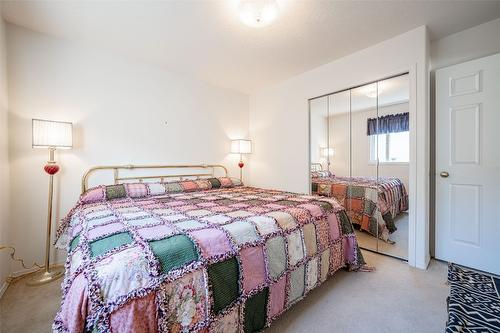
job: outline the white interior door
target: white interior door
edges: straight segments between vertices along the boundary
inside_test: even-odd
[[[500,54],[479,59],[441,69],[436,72],[436,258],[448,261],[500,275]]]

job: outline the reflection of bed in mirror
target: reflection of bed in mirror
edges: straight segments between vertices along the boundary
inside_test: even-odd
[[[311,163],[311,192],[316,195],[332,197],[336,198],[346,209],[350,217],[352,222],[362,230],[387,242],[394,242],[390,239],[390,235],[397,230],[395,220],[398,215],[408,210],[408,197],[406,189],[403,182],[399,178],[381,177],[342,177],[336,176],[329,171],[324,171],[321,163]]]

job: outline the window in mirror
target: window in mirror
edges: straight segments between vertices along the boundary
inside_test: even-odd
[[[381,163],[409,163],[409,131],[404,131],[406,132],[387,133],[369,136],[370,144],[370,159],[371,163],[377,163],[377,151],[378,153],[378,161]]]

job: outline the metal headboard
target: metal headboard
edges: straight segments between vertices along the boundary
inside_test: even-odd
[[[323,169],[322,164],[320,163],[311,163],[311,171],[313,172],[318,171],[322,171]]]
[[[162,182],[166,179],[177,178],[181,180],[188,178],[190,179],[194,178],[215,177],[215,169],[222,169],[226,178],[229,175],[226,167],[222,165],[214,165],[202,164],[200,165],[126,165],[104,166],[95,166],[86,171],[82,179],[81,186],[82,194],[89,188],[88,183],[90,176],[97,171],[108,170],[112,170],[113,174],[114,184],[118,184],[121,182],[126,182],[134,180],[142,183],[145,180],[149,180],[156,179]],[[195,172],[187,174],[174,174],[158,175],[138,176],[134,175],[132,176],[120,176],[120,170],[136,170],[138,169],[201,169],[205,172]]]

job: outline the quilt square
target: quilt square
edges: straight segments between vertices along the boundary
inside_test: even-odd
[[[211,333],[241,333],[239,315],[240,317],[240,306],[236,306],[225,315],[220,318],[215,320],[211,325],[209,331]]]
[[[163,223],[163,221],[157,218],[153,217],[146,217],[144,218],[136,219],[127,221],[127,224],[131,226],[145,226],[159,224]]]
[[[263,290],[248,299],[245,304],[244,317],[244,329],[245,333],[249,333],[261,331],[265,327],[266,321],[266,316],[268,297],[269,292],[268,288],[264,288]]]
[[[210,202],[200,202],[202,203],[198,203],[197,206],[201,208],[210,208],[218,205],[214,204],[216,203]]]
[[[318,276],[318,258],[313,258],[307,263],[306,268],[306,291],[312,290],[316,285],[317,284]]]
[[[289,230],[294,229],[297,225],[294,218],[288,213],[281,211],[274,211],[276,212],[271,212],[266,215],[274,218],[280,227],[284,230]]]
[[[133,212],[123,213],[122,215],[125,219],[129,220],[143,218],[151,216],[150,214],[144,211],[135,211]]]
[[[350,198],[363,198],[365,194],[364,188],[360,186],[349,186],[347,190],[347,197]]]
[[[208,269],[209,280],[212,292],[213,300],[213,310],[216,315],[238,298],[239,292],[239,272],[237,259],[234,257],[230,259],[210,265]]]
[[[132,198],[137,198],[146,196],[149,193],[145,184],[137,183],[131,183],[129,184],[125,184],[127,195]]]
[[[223,226],[230,234],[233,238],[237,244],[241,245],[246,243],[255,241],[259,239],[259,237],[257,234],[253,225],[247,221],[242,221],[240,220]]]
[[[147,186],[151,195],[158,195],[166,193],[166,189],[164,185],[165,184],[157,183],[148,183]]]
[[[240,253],[243,277],[242,276],[243,284],[243,288],[245,293],[250,293],[254,289],[265,282],[266,274],[264,256],[262,247],[247,247],[249,248],[242,249]]]
[[[170,215],[177,212],[171,209],[165,208],[161,208],[159,209],[154,209],[153,212],[154,213],[158,215],[164,216],[165,215]]]
[[[182,229],[183,230],[190,230],[202,228],[207,226],[207,224],[203,222],[195,220],[186,220],[188,221],[184,221],[176,223],[176,226]]]
[[[124,207],[116,208],[116,211],[121,214],[128,213],[140,212],[143,211],[139,208],[134,206],[126,206]]]
[[[222,188],[223,187],[227,188],[229,187],[233,187],[233,183],[231,179],[227,177],[220,177],[219,180]]]
[[[315,227],[313,223],[309,223],[309,224],[304,225],[303,229],[305,248],[306,246],[306,254],[307,256],[311,256],[315,255],[317,251],[316,232]]]
[[[208,223],[221,224],[225,224],[230,221],[232,220],[232,219],[224,215],[220,214],[217,215],[216,215],[205,217],[201,220],[208,222]]]
[[[294,219],[301,225],[305,224],[311,220],[311,216],[310,212],[307,209],[295,207],[294,208],[290,208],[285,211],[290,214],[291,214]]]
[[[123,245],[132,243],[133,240],[128,232],[122,232],[124,233],[119,233],[91,242],[90,243],[91,257],[96,257],[104,254],[110,251]]]
[[[319,248],[319,251],[322,251],[328,247],[329,243],[329,239],[330,227],[326,219],[321,219],[317,221],[316,226],[317,236]]]
[[[196,182],[192,181],[183,181],[179,183],[181,184],[181,185],[184,190],[184,191],[188,192],[197,190],[198,189],[198,185]]]
[[[79,245],[80,239],[80,235],[77,235],[77,236],[73,238],[73,239],[70,243],[70,244],[69,248],[70,246],[69,252],[71,252]]]
[[[99,226],[88,231],[88,239],[91,240],[95,240],[93,239],[99,238],[105,235],[109,235],[117,233],[123,230],[125,227],[122,223],[118,222],[114,223],[111,223],[103,226]]]
[[[202,253],[202,256],[207,259],[215,256],[224,254],[232,251],[231,243],[226,235],[223,231],[213,228],[208,229],[204,229],[190,232],[190,234],[198,243]]]
[[[341,234],[340,233],[339,222],[337,218],[336,214],[330,214],[327,219],[329,226],[330,239],[332,240],[336,240],[340,238]]]
[[[174,269],[179,268],[191,262],[198,260],[198,253],[192,241],[185,235],[176,235],[160,240],[150,241],[149,244],[152,251],[160,263],[162,273],[167,273]]]
[[[301,230],[297,230],[287,235],[289,261],[291,267],[295,265],[305,257],[304,253]]]
[[[106,186],[106,199],[109,200],[117,199],[118,198],[123,198],[127,196],[125,188],[123,184],[119,184],[121,185],[114,185]]]
[[[192,217],[200,217],[212,214],[212,212],[208,210],[200,209],[196,209],[198,210],[193,210],[186,213],[188,215]]]
[[[305,269],[303,264],[296,269],[290,273],[289,284],[290,282],[290,289],[288,303],[289,305],[293,303],[303,296],[305,285]]]
[[[102,201],[105,199],[105,193],[102,188],[96,188],[85,192],[82,196],[82,202],[85,203],[91,203],[95,202]]]
[[[104,209],[102,210],[92,211],[86,214],[85,217],[89,220],[93,219],[106,217],[109,216],[114,215],[113,211],[112,211],[108,209]]]
[[[232,209],[226,206],[215,206],[209,209],[215,213],[224,213],[231,212],[232,210]]]
[[[269,309],[268,316],[271,319],[280,314],[284,309],[285,304],[286,288],[286,275],[284,275],[276,282],[270,285]]]
[[[157,333],[158,325],[156,310],[155,294],[149,294],[149,295],[139,298],[134,299],[112,313],[110,315],[110,322],[111,332],[125,332],[130,331],[136,333]]]
[[[239,210],[237,211],[232,212],[225,214],[227,215],[234,218],[242,218],[250,216],[254,215],[253,214],[249,212],[241,210]]]
[[[160,332],[183,332],[192,331],[198,323],[205,321],[208,317],[208,295],[205,287],[207,284],[203,270],[199,269],[180,278],[179,279],[169,283],[162,284],[156,296],[156,302],[158,309],[159,320],[158,326]]]
[[[330,257],[330,261],[329,272],[330,276],[343,266],[343,255],[342,240],[339,240],[333,244],[331,248]]]
[[[173,222],[173,223],[189,218],[186,215],[182,214],[175,214],[173,215],[163,216],[162,219],[166,221]]]
[[[114,215],[110,215],[112,216],[109,216],[98,218],[93,219],[88,221],[88,223],[87,223],[89,227],[92,227],[100,225],[107,224],[111,222],[116,221],[118,220],[116,216]]]
[[[169,193],[173,193],[182,192],[183,190],[182,186],[177,182],[169,182],[171,183],[166,183],[164,184],[166,192]]]
[[[111,297],[116,298],[143,287],[147,286],[151,279],[149,272],[148,260],[143,253],[138,247],[131,247],[107,257],[96,264],[95,269],[97,273],[97,277],[101,290],[101,294],[106,301]]]
[[[329,270],[330,254],[330,250],[328,249],[321,254],[321,271],[320,278],[321,282],[323,282],[327,279]]]
[[[285,270],[287,261],[285,249],[285,240],[282,236],[278,236],[273,238],[268,239],[265,246],[268,263],[268,268],[269,274],[271,279],[275,279]]]
[[[264,216],[252,216],[254,217],[249,217],[247,220],[252,222],[257,228],[261,236],[264,236],[271,233],[276,232],[280,230],[277,225],[274,219],[270,217]]]
[[[208,178],[210,179],[206,179],[211,183],[211,188],[220,188],[221,186],[221,182],[216,178]]]
[[[137,230],[138,234],[144,239],[147,240],[151,240],[165,238],[173,234],[174,230],[169,226],[167,225],[162,224],[154,226],[142,228]]]
[[[195,182],[200,190],[206,190],[211,188],[211,184],[208,180],[204,179],[199,179],[201,180],[195,180]]]
[[[302,204],[298,207],[308,210],[311,215],[316,218],[322,215],[323,215],[323,213],[320,206],[319,206],[315,204],[307,203],[309,204]]]

